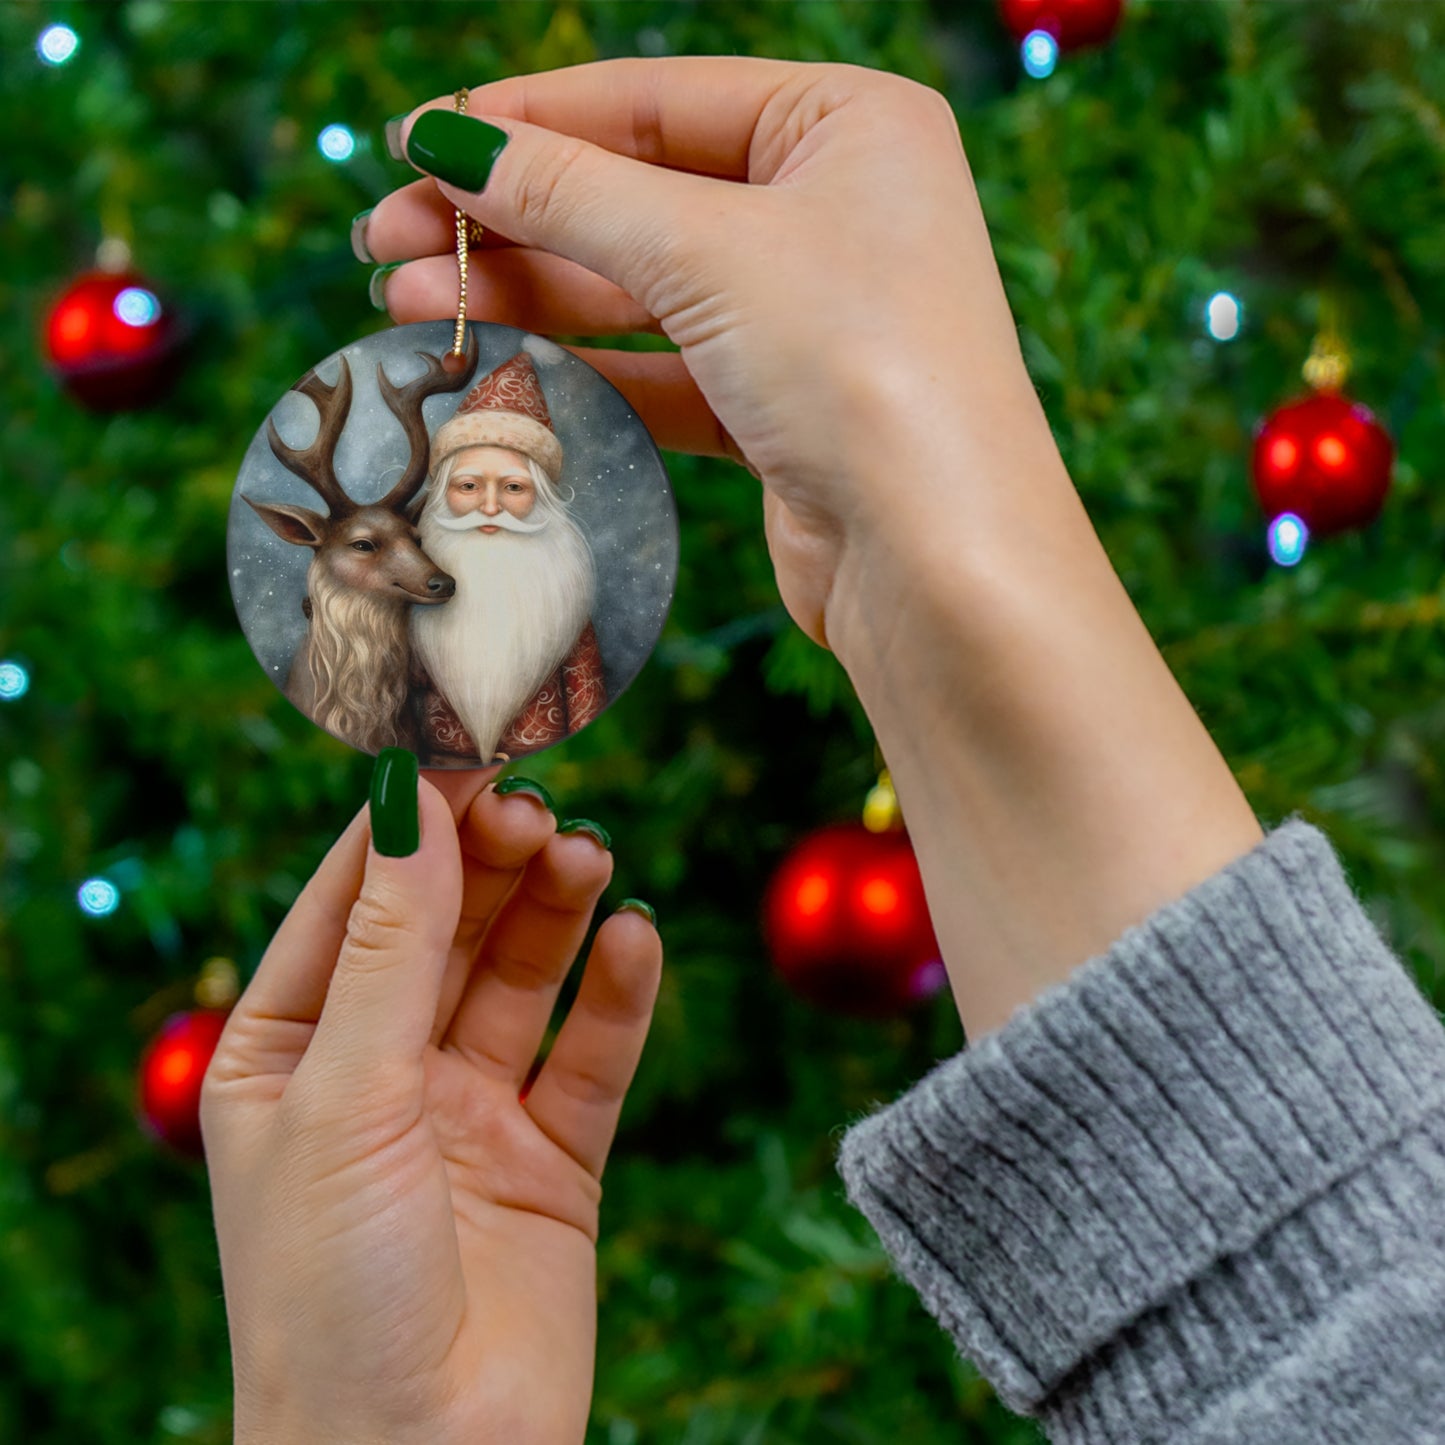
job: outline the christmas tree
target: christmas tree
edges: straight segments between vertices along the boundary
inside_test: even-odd
[[[1445,807],[1442,604],[1445,318],[1445,10],[1364,0],[1297,5],[1133,0],[1106,44],[1020,47],[991,4],[630,0],[584,4],[19,3],[0,10],[5,451],[0,503],[0,1181],[0,1439],[59,1445],[232,1439],[226,1322],[204,1167],[154,1140],[137,1121],[137,1060],[214,955],[234,959],[243,985],[296,891],[365,796],[372,760],[317,730],[268,681],[237,626],[225,572],[225,522],[241,454],[278,396],[320,358],[386,324],[347,243],[351,217],[415,174],[386,157],[383,121],[461,85],[615,55],[738,53],[878,66],[938,87],[954,105],[1031,369],[1080,495],[1135,604],[1267,826],[1298,810],[1329,833],[1380,926],[1438,1005],[1445,997]],[[612,833],[618,868],[606,905],[634,893],[656,904],[668,960],[654,1027],[604,1182],[598,1379],[590,1439],[599,1445],[1032,1441],[891,1270],[832,1166],[838,1132],[964,1044],[949,994],[882,1022],[829,1013],[789,992],[768,963],[760,915],[769,880],[792,844],[827,823],[855,817],[879,767],[868,725],[837,662],[798,632],[780,605],[763,541],[758,483],[733,464],[668,455],[682,528],[679,590],[658,650],[626,694],[586,731],[519,768]],[[1300,368],[1326,330],[1348,348],[1350,396],[1369,406],[1397,449],[1389,495],[1373,524],[1280,549],[1250,485],[1256,425],[1305,389]],[[166,327],[123,409],[96,410],[45,323],[97,256],[126,279],[130,327]],[[83,318],[58,344],[87,348]]]

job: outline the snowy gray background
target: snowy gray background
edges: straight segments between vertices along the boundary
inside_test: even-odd
[[[597,565],[598,587],[593,619],[602,654],[609,704],[630,684],[655,646],[670,607],[678,568],[678,523],[668,479],[657,447],[620,392],[586,363],[543,337],[491,323],[471,322],[479,347],[479,364],[463,390],[428,398],[422,411],[431,434],[455,412],[476,381],[521,350],[529,351],[564,453],[561,487],[576,490],[570,510],[589,538]],[[311,549],[282,541],[243,500],[292,503],[325,512],[321,499],[273,456],[263,420],[243,459],[229,515],[227,551],[231,590],[242,627],[262,667],[280,688],[307,627],[301,608]],[[353,400],[334,460],[343,491],[359,502],[375,501],[390,490],[406,465],[408,451],[401,425],[379,395],[375,374],[379,362],[394,383],[405,384],[425,370],[417,351],[441,355],[452,345],[454,322],[410,324],[382,331],[343,349],[316,367],[323,381],[334,384],[344,355],[352,372]],[[317,432],[317,411],[309,399],[289,389],[270,413],[285,443],[305,448]]]

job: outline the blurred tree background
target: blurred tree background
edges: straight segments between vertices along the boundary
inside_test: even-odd
[[[1445,657],[1440,646],[1445,452],[1445,7],[1421,4],[1134,0],[1114,41],[1030,80],[991,2],[636,3],[16,3],[0,9],[3,469],[0,473],[0,656],[27,669],[29,689],[0,708],[0,1440],[59,1445],[229,1441],[231,1368],[205,1170],[147,1138],[135,1120],[136,1060],[212,954],[237,959],[243,984],[297,889],[366,795],[371,763],[295,713],[262,672],[236,624],[225,575],[226,512],[242,452],[277,397],[317,360],[382,325],[346,240],[351,216],[413,177],[381,145],[383,120],[464,84],[606,56],[731,52],[886,67],[942,89],[954,103],[1033,374],[1081,494],[1129,591],[1267,826],[1298,809],[1332,835],[1377,921],[1438,1002],[1445,994]],[[827,1015],[791,996],[770,972],[757,921],[765,882],[791,844],[824,821],[855,816],[877,767],[871,735],[839,667],[788,623],[763,548],[758,484],[731,464],[668,455],[683,527],[679,592],[659,649],[628,693],[586,733],[524,763],[571,815],[602,819],[615,836],[616,879],[606,905],[634,893],[656,904],[669,959],[656,1021],[605,1182],[598,1384],[590,1440],[598,1445],[861,1445],[1036,1441],[954,1352],[845,1199],[831,1160],[842,1128],[963,1044],[947,993],[908,1017],[872,1023]],[[1374,408],[1400,448],[1392,495],[1374,527],[1312,545],[1297,567],[1272,564],[1247,473],[1254,424],[1294,394],[1327,297],[1337,303],[1356,367],[1347,391]],[[159,405],[106,416],[79,408],[43,365],[45,311],[114,236],[193,330],[185,373]],[[1205,333],[1205,303],[1223,289],[1244,301],[1244,330],[1226,343]],[[107,918],[77,908],[76,887],[93,875],[114,881],[122,900]],[[54,22],[74,27],[80,47],[65,65],[42,64],[36,38]],[[332,123],[354,130],[352,157],[330,162],[316,139]],[[879,265],[908,265],[908,236]]]

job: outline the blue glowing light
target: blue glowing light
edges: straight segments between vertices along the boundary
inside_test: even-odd
[[[56,24],[48,27],[41,33],[36,44],[37,53],[43,62],[52,66],[61,66],[73,57],[79,47],[79,39],[75,31],[63,24]]]
[[[77,897],[79,905],[83,912],[93,917],[105,917],[114,912],[119,905],[120,893],[116,885],[104,878],[98,877],[86,880],[78,890]]]
[[[30,678],[26,669],[19,663],[10,660],[0,661],[0,701],[15,701],[25,695],[30,685]]]
[[[1268,547],[1272,559],[1280,566],[1294,566],[1302,559],[1309,540],[1308,528],[1302,519],[1295,514],[1287,512],[1279,515],[1271,522],[1268,533]]]
[[[159,319],[162,308],[157,297],[151,291],[138,287],[127,287],[118,294],[113,304],[113,312],[120,321],[134,327],[145,327]]]
[[[1205,324],[1208,332],[1216,341],[1229,341],[1239,334],[1243,319],[1243,306],[1232,294],[1220,291],[1210,299],[1205,308]]]
[[[1024,69],[1031,77],[1040,79],[1048,77],[1054,72],[1059,54],[1058,41],[1046,30],[1034,30],[1023,40],[1021,48],[1021,56]]]
[[[321,152],[328,160],[339,163],[348,160],[354,153],[356,146],[355,136],[347,126],[334,124],[326,127],[319,135],[317,144]]]

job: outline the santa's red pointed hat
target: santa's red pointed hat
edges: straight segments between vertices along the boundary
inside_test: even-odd
[[[521,350],[474,385],[457,410],[433,435],[430,457],[432,472],[448,456],[471,446],[492,445],[512,449],[537,461],[555,484],[560,479],[563,457],[561,444],[553,428],[547,404],[530,356]]]

